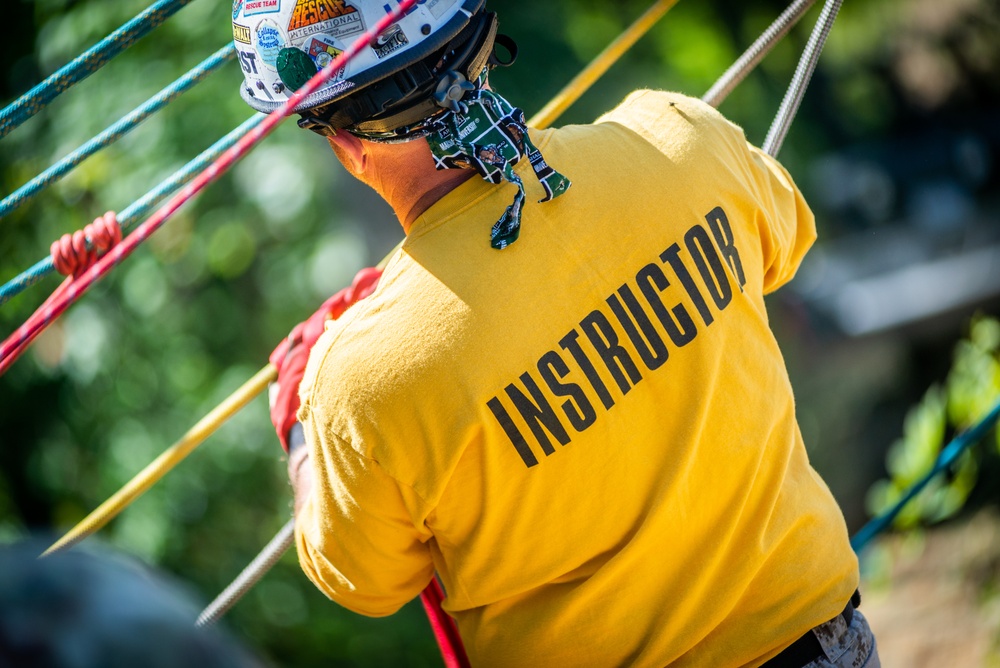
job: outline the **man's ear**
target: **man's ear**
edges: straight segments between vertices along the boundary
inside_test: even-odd
[[[334,135],[327,137],[329,143],[340,160],[349,171],[355,174],[359,174],[363,172],[365,165],[365,148],[362,141],[347,131],[341,130]]]

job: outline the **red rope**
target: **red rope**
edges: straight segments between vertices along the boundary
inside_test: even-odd
[[[0,376],[4,373],[21,353],[41,332],[99,279],[157,230],[179,208],[222,174],[273,130],[305,98],[313,93],[338,71],[345,66],[392,24],[398,21],[416,4],[417,0],[401,0],[398,6],[379,21],[323,69],[310,79],[284,103],[198,175],[195,179],[88,269],[76,276],[48,302],[33,313],[23,325],[0,344]]]
[[[421,600],[436,638],[444,660],[445,668],[472,668],[468,659],[454,619],[442,610],[442,604],[444,597],[444,592],[438,580],[434,578],[421,594]]]
[[[55,269],[60,273],[69,277],[60,284],[49,296],[37,311],[42,311],[49,308],[64,296],[73,280],[93,265],[99,256],[121,241],[122,232],[114,212],[109,211],[102,217],[97,219],[82,230],[65,234],[51,245],[50,252]],[[0,364],[0,374],[27,349],[29,342],[25,342],[14,349],[9,358],[4,358]]]
[[[98,257],[122,240],[122,232],[114,212],[109,211],[102,217],[72,234],[65,234],[51,245],[50,252],[55,268],[60,274],[78,276],[95,263]]]

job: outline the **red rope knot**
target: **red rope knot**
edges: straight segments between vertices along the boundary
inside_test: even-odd
[[[97,258],[122,239],[122,232],[117,220],[115,212],[109,211],[102,217],[96,219],[82,230],[66,234],[52,244],[50,251],[55,269],[63,275],[79,276],[94,264]],[[90,242],[90,249],[86,248],[88,238]]]

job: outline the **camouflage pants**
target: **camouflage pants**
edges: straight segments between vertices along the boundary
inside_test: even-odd
[[[841,615],[828,622],[815,627],[812,631],[822,647],[824,654],[808,664],[803,668],[881,668],[875,640],[867,621],[859,611],[855,611],[852,622],[849,627]]]

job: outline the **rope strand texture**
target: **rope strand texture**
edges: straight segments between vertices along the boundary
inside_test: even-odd
[[[294,542],[294,519],[290,519],[275,536],[238,576],[206,607],[196,620],[195,627],[201,627],[213,625],[237,602],[275,565]]]
[[[50,259],[60,273],[74,277],[79,275],[93,264],[101,252],[106,251],[121,240],[122,232],[113,212],[108,212],[101,218],[72,234],[66,234],[51,245]],[[72,282],[72,278],[66,278],[45,301],[41,308],[47,308],[61,298]],[[13,351],[11,357],[15,359],[26,350],[26,345],[21,345]]]
[[[350,61],[416,4],[417,0],[401,0],[399,5],[310,79],[284,103],[241,139],[125,239],[104,256],[90,269],[71,283],[63,296],[52,304],[36,312],[16,331],[0,345],[0,375],[7,370],[18,353],[99,279],[144,241],[164,223],[185,203],[224,173],[240,158],[272,132],[301,101],[314,92]]]
[[[776,117],[770,128],[762,149],[771,156],[777,156],[793,121],[817,64],[824,45],[842,4],[842,0],[827,0],[796,69],[794,76]]]
[[[4,217],[15,210],[50,185],[62,178],[89,157],[119,140],[153,114],[158,111],[203,80],[210,74],[235,57],[235,45],[228,44],[167,87],[64,158],[0,201],[0,218]]]
[[[718,107],[725,99],[787,34],[817,0],[795,0],[761,35],[720,78],[701,99],[714,107]]]
[[[159,0],[97,44],[47,78],[0,112],[0,139],[44,108],[61,93],[95,72],[147,34],[192,0]]]
[[[122,239],[122,231],[113,212],[108,212],[102,217],[87,225],[84,229],[65,235],[51,245],[50,252],[56,271],[64,275],[78,275],[91,266],[100,254],[106,251]]]

